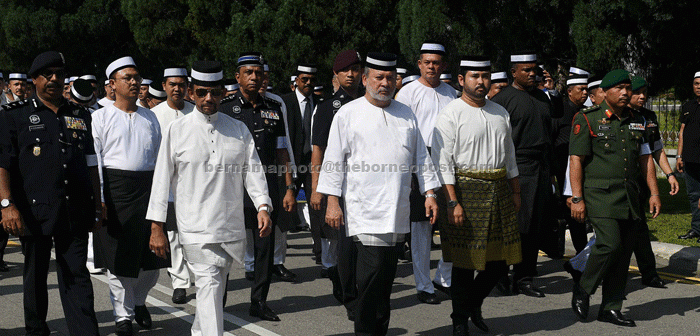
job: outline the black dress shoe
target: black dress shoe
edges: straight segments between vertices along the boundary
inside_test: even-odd
[[[574,284],[571,304],[574,312],[581,320],[586,320],[588,315],[590,300],[590,295],[578,284]]]
[[[7,272],[9,271],[9,267],[7,265],[4,261],[0,260],[0,272]]]
[[[433,282],[434,288],[446,294],[447,296],[451,297],[451,291],[450,287],[443,286],[440,284],[434,281]]]
[[[643,279],[642,282],[645,286],[657,288],[667,288],[664,281],[657,275],[649,279]]]
[[[272,273],[282,281],[291,282],[295,281],[297,275],[287,269],[286,268],[283,264],[279,264],[281,265],[274,265],[273,267],[273,271]]]
[[[497,282],[495,287],[499,292],[501,295],[506,296],[510,296],[514,294],[511,290],[510,279],[508,276],[504,276]]]
[[[355,311],[351,309],[347,308],[346,307],[347,316],[348,320],[354,322],[355,320]]]
[[[537,287],[530,281],[516,281],[513,285],[513,294],[522,294],[533,297],[545,297],[545,294]]]
[[[181,288],[176,288],[178,289],[174,289],[172,297],[172,302],[178,304],[182,304],[186,303],[186,298],[187,294],[185,289]]]
[[[429,304],[439,304],[440,302],[437,298],[437,297],[434,293],[430,293],[422,291],[419,291],[417,295],[418,298],[421,302]]]
[[[468,336],[469,334],[468,329],[468,325],[466,324],[460,324],[456,325],[453,325],[453,336]]]
[[[129,320],[123,320],[116,323],[115,334],[118,336],[131,336],[133,335],[132,322]]]
[[[567,261],[563,264],[563,268],[572,276],[574,283],[579,283],[582,275],[582,272],[575,269],[573,267],[570,262],[571,261]]]
[[[619,310],[600,310],[597,320],[602,322],[606,322],[621,326],[633,327],[637,326],[634,321],[625,317]]]
[[[328,278],[329,276],[328,269],[326,268],[322,268],[320,272],[320,277],[323,278]]]
[[[255,278],[254,271],[250,271],[252,272],[245,272],[245,279],[249,281],[254,281]]]
[[[489,332],[489,330],[488,326],[484,323],[484,318],[483,320],[481,308],[477,308],[472,311],[471,316],[470,315],[473,324],[479,329],[487,333]]]
[[[699,234],[692,230],[689,230],[686,234],[678,236],[678,239],[687,239],[700,238],[700,234]]]
[[[147,329],[151,329],[152,327],[152,319],[150,314],[145,305],[141,306],[135,306],[134,312],[135,314],[135,320],[142,328]]]
[[[252,302],[249,311],[249,316],[257,317],[263,320],[272,321],[280,321],[280,319],[274,311],[267,306],[265,302]]]

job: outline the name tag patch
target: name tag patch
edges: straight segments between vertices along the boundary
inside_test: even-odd
[[[65,116],[66,126],[69,129],[75,129],[85,131],[87,131],[87,127],[85,122],[83,119],[79,118]]]
[[[270,119],[279,120],[280,118],[277,112],[273,111],[261,111],[261,117],[266,119]]]
[[[631,130],[644,131],[645,129],[644,125],[639,123],[632,123],[629,125],[629,129]]]
[[[602,131],[603,130],[611,130],[611,125],[600,125],[599,124],[598,129]]]
[[[43,124],[39,124],[41,125],[33,125],[28,127],[29,129],[29,131],[34,131],[43,130],[45,129],[45,125]]]

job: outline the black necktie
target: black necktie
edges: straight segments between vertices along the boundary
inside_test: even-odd
[[[303,153],[306,154],[311,151],[311,118],[312,112],[311,103],[311,99],[305,98],[306,102],[304,114],[303,119],[303,129],[305,137],[304,142]]]

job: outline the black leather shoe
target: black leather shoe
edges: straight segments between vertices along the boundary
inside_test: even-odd
[[[135,314],[135,320],[142,328],[147,329],[151,329],[152,327],[152,319],[150,314],[145,305],[141,306],[135,306],[134,312]]]
[[[574,284],[571,304],[574,312],[581,320],[586,320],[588,315],[590,300],[590,295],[578,284]]]
[[[116,323],[115,334],[118,336],[131,336],[133,335],[132,322],[129,320],[123,320]]]
[[[434,281],[433,282],[434,288],[444,293],[451,298],[451,291],[450,287],[443,286],[440,284]]]
[[[621,326],[633,327],[637,326],[634,321],[625,317],[619,310],[600,310],[597,320],[602,322],[606,322]]]
[[[273,271],[272,273],[282,281],[291,282],[295,281],[297,275],[287,269],[286,268],[283,264],[279,264],[281,265],[274,265],[273,267]]]
[[[522,294],[533,297],[545,297],[545,294],[537,287],[530,281],[518,281],[513,283],[513,294]]]
[[[468,329],[468,325],[466,324],[460,324],[456,325],[453,325],[453,336],[468,336],[469,334]]]
[[[355,320],[355,311],[351,309],[346,308],[347,316],[348,320],[354,322]]]
[[[678,239],[689,239],[700,238],[700,234],[699,234],[692,230],[689,230],[686,234],[678,236]]]
[[[320,272],[320,277],[323,278],[328,278],[329,276],[328,269],[326,268],[322,268]]]
[[[280,321],[280,319],[274,311],[267,306],[265,302],[252,302],[249,311],[249,316],[257,317],[263,320],[272,321]]]
[[[7,272],[9,271],[9,267],[7,265],[4,261],[0,260],[0,272]]]
[[[489,332],[489,328],[488,327],[484,322],[484,320],[482,314],[481,308],[477,308],[472,311],[471,316],[470,315],[473,324],[479,329],[487,333]]]
[[[510,279],[508,276],[504,276],[498,281],[495,287],[499,292],[501,295],[506,296],[510,296],[514,294],[511,290]]]
[[[439,304],[440,302],[435,294],[422,291],[419,291],[417,295],[418,298],[421,302],[429,304]]]
[[[643,279],[642,282],[645,286],[657,288],[667,288],[664,281],[657,275],[649,279]]]
[[[172,302],[178,304],[182,304],[186,303],[186,298],[187,294],[185,289],[179,288],[175,289],[174,289],[172,297]]]
[[[578,284],[582,275],[582,272],[578,271],[579,270],[574,269],[570,262],[571,261],[567,261],[563,264],[563,268],[572,276],[574,283]]]
[[[254,271],[250,271],[252,272],[245,272],[245,279],[249,281],[254,281],[255,277],[254,275]]]

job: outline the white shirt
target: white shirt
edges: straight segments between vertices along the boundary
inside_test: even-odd
[[[169,190],[173,190],[179,238],[182,244],[199,244],[232,242],[245,239],[243,203],[244,186],[250,196],[256,208],[263,204],[271,205],[268,188],[252,135],[245,124],[221,113],[208,116],[197,110],[169,124],[163,136],[154,176],[148,210],[146,217],[150,221],[166,222]]]
[[[448,104],[457,97],[455,89],[449,85],[441,81],[439,86],[435,88],[431,88],[416,80],[402,87],[396,96],[396,100],[410,107],[416,117],[424,142],[428,147],[432,147],[432,135],[438,113]]]
[[[134,113],[128,113],[110,105],[95,111],[92,115],[92,122],[94,146],[103,167],[122,170],[135,171],[152,171],[155,167],[158,150],[161,139],[161,128],[155,115],[151,110],[140,107]]]
[[[458,98],[449,103],[438,115],[433,136],[431,155],[434,161],[439,164],[441,183],[455,185],[454,168],[476,170],[499,169],[505,167],[507,171],[506,177],[510,179],[518,176],[518,172],[512,135],[509,113],[501,106],[488,100],[483,107],[473,107],[469,105],[462,99]]]
[[[171,122],[181,117],[190,113],[195,110],[195,105],[187,101],[183,101],[184,105],[182,110],[178,110],[170,107],[167,100],[155,106],[151,110],[156,116],[160,125],[161,129],[161,134],[164,134],[167,127]],[[169,201],[172,202],[175,200],[172,194],[171,195]]]
[[[294,90],[295,93],[298,101],[301,114],[301,120],[303,121],[304,119],[306,104],[310,104],[311,106],[310,110],[313,111],[314,107],[313,105],[313,101],[311,98],[312,93],[310,94],[308,98],[302,95],[300,91],[301,90]]]
[[[108,99],[107,97],[104,97],[98,101],[97,100],[97,104],[98,104],[103,107],[109,106],[114,104],[115,101],[113,100]]]
[[[364,96],[342,106],[334,117],[329,134],[328,146],[325,152],[324,163],[321,170],[317,191],[326,195],[342,196],[346,202],[345,215],[346,231],[349,236],[364,234],[408,233],[410,228],[410,211],[409,196],[411,188],[411,169],[417,174],[421,193],[441,186],[417,125],[416,119],[408,106],[392,100],[388,107],[381,108],[371,104]]]

